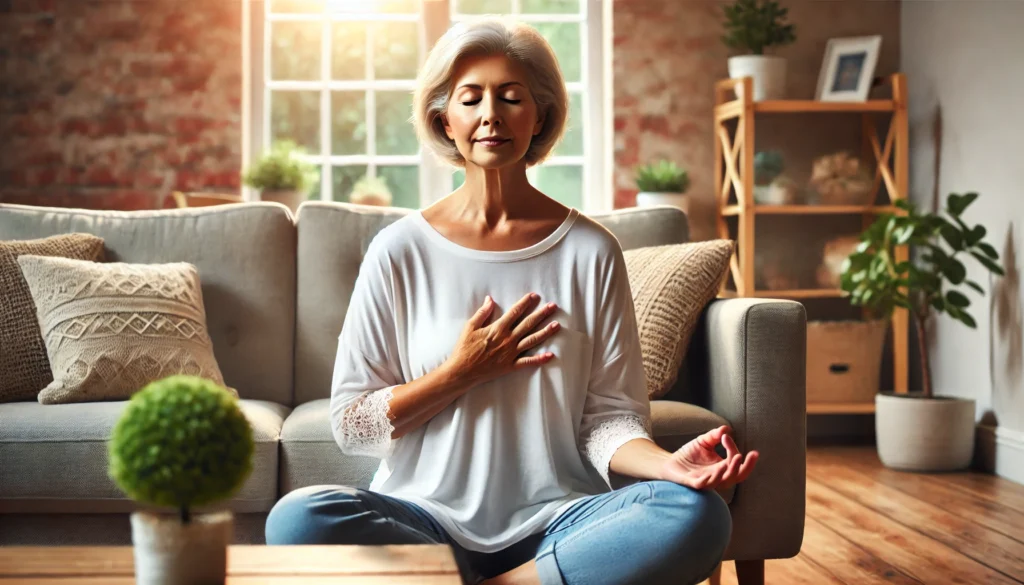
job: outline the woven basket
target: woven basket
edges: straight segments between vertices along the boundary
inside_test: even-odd
[[[866,321],[808,321],[807,343],[806,386],[807,403],[853,403],[872,402],[879,389],[879,380],[883,348],[888,322],[883,320]]]

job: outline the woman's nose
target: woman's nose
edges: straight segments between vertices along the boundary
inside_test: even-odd
[[[494,102],[492,99],[484,99],[483,101],[482,122],[484,126],[493,125],[497,126],[501,125],[501,119]]]

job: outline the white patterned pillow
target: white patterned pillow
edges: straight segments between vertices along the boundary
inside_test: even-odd
[[[126,399],[150,382],[175,374],[188,374],[206,378],[223,385],[223,380],[206,327],[205,312],[197,269],[189,263],[149,264],[101,263],[62,258],[22,255],[18,261],[36,306],[38,320],[53,374],[53,382],[40,392],[38,399],[42,404],[53,404]]]

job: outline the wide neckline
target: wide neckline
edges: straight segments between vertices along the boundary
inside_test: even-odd
[[[514,250],[494,251],[470,248],[457,243],[449,239],[433,227],[424,217],[421,210],[416,210],[413,215],[413,219],[431,241],[453,253],[476,260],[494,262],[507,262],[521,260],[541,254],[555,245],[571,228],[579,214],[579,209],[571,207],[567,216],[559,226],[550,234],[536,243],[527,247]]]

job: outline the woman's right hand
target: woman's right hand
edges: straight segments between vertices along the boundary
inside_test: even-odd
[[[467,322],[446,364],[454,375],[473,386],[491,380],[514,370],[542,365],[555,357],[551,352],[522,357],[522,353],[538,345],[555,334],[560,328],[559,322],[553,322],[538,330],[538,326],[557,309],[556,303],[549,303],[528,314],[529,310],[539,301],[539,295],[532,293],[525,296],[509,309],[506,313],[489,325],[485,325],[495,306],[493,299],[488,295],[482,306]]]

